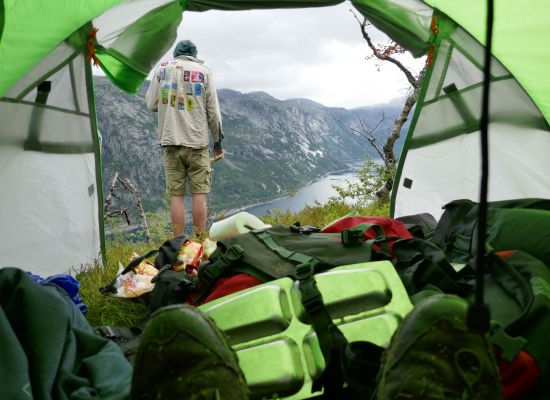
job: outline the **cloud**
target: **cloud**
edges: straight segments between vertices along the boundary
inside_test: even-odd
[[[335,6],[316,8],[273,10],[184,12],[182,23],[178,29],[178,40],[191,39],[196,43],[199,57],[212,69],[217,89],[228,88],[243,92],[264,91],[279,99],[308,98],[328,106],[351,108],[386,102],[405,95],[409,86],[404,76],[395,66],[385,63],[378,71],[374,60],[364,59],[371,54],[354,16],[350,11],[351,4],[347,2]],[[388,39],[384,34],[373,29],[370,34],[376,42],[384,42]],[[405,55],[404,62],[418,70],[423,63]],[[163,59],[171,59],[171,50]]]
[[[404,96],[409,86],[403,74],[394,66],[386,63],[378,71],[374,61],[364,59],[370,52],[354,16],[350,11],[351,5],[347,2],[336,6],[319,8],[276,10],[185,12],[178,33],[178,39],[190,38],[197,44],[199,55],[213,71],[217,88],[228,88],[244,92],[264,91],[279,99],[286,99],[299,97],[312,99],[325,105],[349,108],[387,102],[394,98]],[[388,39],[383,33],[373,30],[373,38],[378,42],[384,42]],[[404,61],[417,69],[422,64],[408,56]]]

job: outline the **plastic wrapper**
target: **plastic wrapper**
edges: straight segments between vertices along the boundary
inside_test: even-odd
[[[209,238],[207,238],[202,242],[203,248],[203,260],[204,260],[208,259],[213,252],[217,249],[217,242]]]
[[[152,278],[159,272],[150,261],[144,260],[133,270],[124,275],[120,275],[124,267],[119,261],[119,267],[118,276],[115,286],[117,290],[115,297],[130,298],[138,297],[153,290],[155,284],[151,282]],[[131,257],[130,261],[139,256],[135,252]]]

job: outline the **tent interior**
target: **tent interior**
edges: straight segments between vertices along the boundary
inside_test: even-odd
[[[112,82],[126,92],[135,93],[158,61],[173,44],[184,12],[330,6],[344,1],[288,0],[100,0],[92,2],[61,1],[47,2],[3,0],[0,15],[0,184],[3,192],[0,203],[0,240],[3,244],[0,265],[21,267],[46,275],[63,272],[99,261],[104,256],[103,195],[101,172],[101,145],[96,122],[91,63],[97,62]],[[354,0],[350,3],[377,27],[416,56],[428,55],[430,62],[400,160],[392,200],[392,217],[428,212],[438,219],[444,204],[456,199],[478,200],[479,194],[480,162],[479,140],[484,58],[485,2],[474,0]],[[550,198],[548,175],[550,160],[546,153],[550,146],[550,80],[546,71],[550,62],[546,40],[550,35],[550,27],[545,17],[550,6],[545,0],[533,0],[528,8],[518,2],[496,1],[491,77],[489,201],[519,198]]]

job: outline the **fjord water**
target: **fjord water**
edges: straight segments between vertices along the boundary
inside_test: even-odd
[[[359,168],[362,164],[362,161],[352,163],[349,170],[341,172],[334,172],[307,185],[301,188],[293,195],[258,205],[249,207],[242,210],[257,216],[262,216],[271,213],[275,209],[283,211],[297,212],[303,209],[306,205],[313,206],[317,203],[324,204],[332,197],[337,196],[337,193],[333,186],[347,186],[346,180],[355,183],[359,182],[356,173]]]

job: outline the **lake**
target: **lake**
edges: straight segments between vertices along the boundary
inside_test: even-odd
[[[355,183],[359,182],[356,172],[364,162],[360,162],[354,162],[348,171],[336,173],[332,173],[309,184],[299,189],[294,195],[258,205],[246,208],[242,210],[254,215],[259,216],[265,215],[275,209],[284,211],[288,210],[294,213],[300,211],[307,205],[313,206],[317,203],[324,204],[332,197],[337,196],[336,190],[334,190],[333,185],[346,186],[346,180]]]

